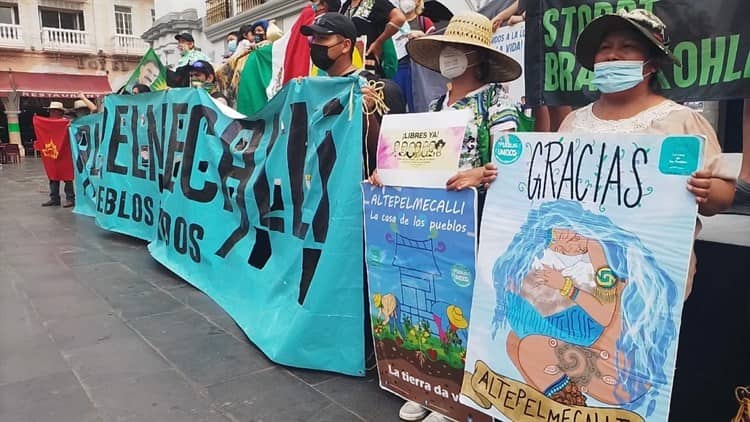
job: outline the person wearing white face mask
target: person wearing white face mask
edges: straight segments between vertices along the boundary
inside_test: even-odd
[[[629,12],[623,11],[602,16],[592,21],[582,32],[578,39],[576,47],[576,58],[582,66],[594,72],[593,84],[600,90],[601,96],[597,101],[570,114],[561,124],[559,132],[661,134],[666,135],[687,134],[703,136],[706,141],[704,149],[704,168],[693,174],[686,188],[695,195],[701,216],[710,216],[727,209],[733,201],[736,175],[722,162],[720,145],[714,130],[701,114],[667,99],[659,94],[657,76],[660,67],[680,63],[669,49],[665,25],[657,16],[643,9],[637,9]],[[690,293],[697,262],[693,253],[686,293],[686,298]],[[701,227],[698,223],[695,236]]]
[[[521,67],[515,60],[491,47],[492,25],[489,19],[477,13],[470,12],[453,17],[443,35],[421,37],[407,43],[407,50],[411,58],[418,64],[441,73],[450,83],[447,93],[431,103],[429,109],[433,111],[471,109],[474,115],[467,128],[459,160],[459,172],[445,183],[448,190],[458,190],[485,185],[495,179],[497,172],[496,167],[490,163],[490,153],[493,141],[501,132],[514,131],[517,126],[517,117],[513,106],[506,93],[502,90],[501,83],[517,79],[521,74]]]

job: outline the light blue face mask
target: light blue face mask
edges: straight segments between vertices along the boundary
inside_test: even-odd
[[[235,39],[228,41],[227,46],[227,48],[228,52],[233,53],[236,51],[237,47],[237,40],[233,40]]]
[[[632,88],[636,86],[644,80],[643,69],[644,65],[644,61],[611,61],[598,63],[594,65],[594,77],[592,83],[596,87],[603,93],[615,93],[624,91]]]

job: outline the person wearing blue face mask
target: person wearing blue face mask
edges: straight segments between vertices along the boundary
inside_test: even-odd
[[[226,52],[223,58],[229,58],[234,54],[237,49],[239,41],[239,32],[232,32],[227,35],[226,42]]]
[[[681,64],[669,48],[666,26],[657,16],[643,9],[637,9],[629,12],[623,11],[602,16],[592,21],[580,34],[576,47],[576,59],[583,67],[594,72],[593,84],[602,94],[595,102],[572,113],[562,122],[559,132],[645,134],[674,135],[681,134],[700,135],[705,137],[704,168],[694,173],[688,182],[686,189],[695,195],[701,216],[710,216],[725,210],[731,205],[734,195],[736,174],[722,161],[721,148],[714,130],[701,114],[668,99],[660,94],[657,75],[661,67]],[[691,291],[696,259],[693,253],[686,292],[686,298]],[[695,235],[701,227],[698,223]]]

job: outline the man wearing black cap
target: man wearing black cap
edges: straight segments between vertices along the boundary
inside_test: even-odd
[[[366,179],[376,168],[377,142],[383,113],[405,113],[405,102],[399,87],[393,81],[382,79],[368,71],[361,71],[351,64],[357,35],[357,31],[352,21],[342,14],[329,12],[319,16],[312,25],[301,27],[301,34],[310,37],[310,52],[313,63],[331,77],[336,77],[356,75],[366,80],[368,84],[362,89],[363,97],[363,151],[365,167],[363,175]],[[366,358],[368,367],[372,364],[374,357],[370,320],[367,316],[364,321]],[[365,315],[369,316],[367,286],[364,290]],[[387,109],[381,108],[384,102]],[[363,277],[367,280],[366,271]],[[382,92],[382,100],[378,99]]]
[[[375,169],[375,162],[378,138],[382,113],[397,114],[406,112],[404,99],[399,87],[392,80],[382,79],[369,71],[361,71],[352,64],[352,55],[354,51],[357,35],[357,30],[352,20],[339,13],[325,13],[317,18],[313,24],[301,28],[302,34],[311,38],[310,45],[310,51],[312,62],[331,77],[357,75],[368,81],[369,85],[363,88],[364,99],[363,103],[365,116],[365,124],[367,136],[363,150],[365,151],[367,176]],[[382,102],[386,105],[387,110],[377,106],[380,91],[383,95]]]
[[[174,71],[167,70],[167,84],[171,87],[187,87],[190,79],[189,75],[190,67],[193,63],[200,60],[208,62],[209,58],[203,53],[195,48],[194,38],[191,34],[186,32],[175,36],[181,56]]]
[[[193,37],[190,33],[182,33],[174,36],[178,43],[178,48],[181,52],[181,56],[176,66],[178,68],[189,65],[198,60],[209,61],[209,58],[203,53],[195,48],[195,41]]]

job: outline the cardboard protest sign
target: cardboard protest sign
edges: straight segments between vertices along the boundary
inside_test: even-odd
[[[523,67],[525,66],[524,58],[525,56],[526,22],[522,22],[512,26],[505,26],[501,27],[493,34],[492,43],[493,48],[511,57]],[[525,72],[522,76],[515,80],[503,84],[503,88],[507,90],[507,94],[512,104],[526,111],[525,84]]]
[[[76,211],[95,215],[97,225],[150,241],[149,250],[154,258],[204,292],[232,316],[247,335],[273,362],[294,366],[364,376],[362,216],[361,209],[361,143],[351,141],[362,137],[360,78],[307,78],[286,86],[260,113],[245,119],[226,114],[203,89],[185,88],[135,96],[107,96],[104,114],[74,121],[71,131],[72,144],[77,150],[75,166],[81,197]]]
[[[375,188],[366,183],[363,187],[366,240],[366,251],[371,319],[381,387],[449,417],[462,421],[477,421],[490,420],[480,413],[461,405],[458,400],[463,373],[475,270],[476,230],[476,190],[450,192],[442,188]]]
[[[683,0],[528,0],[526,16],[530,26],[527,32],[526,66],[527,96],[531,104],[570,105],[585,105],[598,96],[598,92],[591,84],[594,73],[583,68],[575,61],[575,42],[585,26],[594,18],[617,10],[641,8],[653,12],[665,23],[671,43],[670,48],[682,63],[663,67],[658,80],[666,96],[676,101],[713,100],[750,97],[750,28],[746,23],[746,0],[719,0],[708,2]]]
[[[377,164],[378,172],[384,184],[389,185],[427,187],[445,187],[445,182],[457,172],[462,145],[467,124],[473,116],[470,110],[450,111],[441,112],[438,120],[434,113],[384,115],[381,126],[378,147]]]
[[[668,417],[681,316],[697,214],[696,200],[686,187],[688,177],[701,166],[703,139],[689,136],[631,135],[508,134],[496,144],[493,155],[501,174],[489,190],[482,221],[478,268],[461,402],[499,418],[515,421],[585,420],[612,421],[666,421]]]

